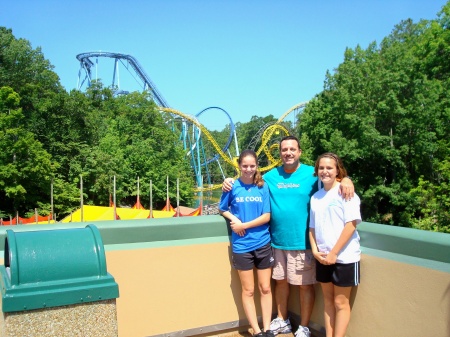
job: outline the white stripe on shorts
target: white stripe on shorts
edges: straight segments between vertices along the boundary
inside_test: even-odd
[[[355,274],[354,273],[355,286],[359,284],[359,264],[357,261],[355,264],[354,272]]]

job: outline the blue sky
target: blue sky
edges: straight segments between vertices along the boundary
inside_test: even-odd
[[[66,90],[76,89],[80,65],[75,55],[86,52],[105,51],[127,54],[135,57],[171,107],[191,116],[210,106],[217,106],[227,111],[234,122],[248,122],[253,115],[279,117],[295,104],[309,100],[322,90],[326,71],[331,71],[340,64],[346,47],[355,48],[358,44],[365,49],[372,41],[381,42],[401,20],[411,18],[415,23],[422,19],[435,19],[445,0],[269,0],[230,0],[226,1],[202,0],[95,1],[21,0],[9,1],[1,0],[0,25],[12,29],[15,37],[29,40],[33,48],[41,47],[45,56],[54,66]],[[217,110],[210,110],[200,117],[200,122],[210,129],[221,129],[229,120]],[[99,67],[105,71],[100,77],[108,84],[112,75],[112,70],[104,59],[99,61]],[[123,70],[121,88],[133,90],[131,82],[128,89]]]

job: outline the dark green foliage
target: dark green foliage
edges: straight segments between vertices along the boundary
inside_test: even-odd
[[[362,198],[363,219],[374,222],[442,231],[449,231],[449,168],[448,163],[450,106],[449,98],[450,70],[449,66],[450,36],[447,24],[449,20],[449,7],[447,3],[438,20],[414,23],[410,20],[403,21],[378,46],[374,43],[364,50],[358,46],[353,50],[347,48],[343,61],[333,73],[327,73],[324,91],[315,97],[306,108],[299,121],[299,135],[308,142],[303,156],[312,161],[320,154],[327,151],[335,152],[341,156],[356,185],[357,191]]]
[[[94,83],[85,94],[75,90],[69,93],[62,89],[58,77],[39,49],[32,49],[29,42],[23,39],[16,40],[11,31],[0,26],[0,205],[2,216],[15,214],[28,215],[37,207],[43,216],[51,211],[50,203],[51,183],[53,178],[54,209],[58,219],[80,206],[80,176],[83,177],[83,196],[85,204],[108,205],[113,188],[112,181],[116,175],[117,200],[119,204],[132,206],[136,201],[138,176],[140,181],[140,202],[149,208],[150,179],[153,185],[153,203],[155,208],[162,208],[166,198],[166,177],[169,177],[170,189],[169,198],[176,200],[176,182],[179,178],[180,204],[189,204],[193,197],[193,183],[192,174],[184,152],[175,135],[167,126],[161,114],[147,93],[114,97],[111,89],[103,87],[101,83]]]
[[[20,97],[11,87],[0,87],[0,198],[3,211],[7,210],[16,209],[16,210],[25,208],[31,203],[36,203],[42,199],[46,194],[50,192],[50,179],[56,169],[56,165],[51,160],[51,156],[43,148],[42,144],[36,140],[32,132],[28,131],[23,122],[23,115],[20,106]]]

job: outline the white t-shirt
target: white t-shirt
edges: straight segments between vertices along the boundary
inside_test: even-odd
[[[347,201],[338,193],[340,183],[328,191],[326,191],[322,188],[311,197],[310,220],[310,228],[314,228],[317,246],[319,251],[328,253],[333,248],[340,236],[344,228],[346,223],[355,220],[358,225],[361,221],[360,204],[360,198],[355,194],[351,201]],[[351,238],[339,253],[336,262],[341,263],[352,263],[360,261],[360,254],[361,254],[359,241],[360,237],[356,229]]]

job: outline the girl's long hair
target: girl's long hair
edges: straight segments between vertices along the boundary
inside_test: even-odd
[[[257,166],[253,179],[253,182],[256,186],[261,187],[264,185],[264,181],[260,172],[258,168],[258,159],[256,154],[255,151],[249,149],[245,149],[247,150],[242,151],[238,159],[238,164],[240,165],[244,157],[250,156],[254,158]]]

